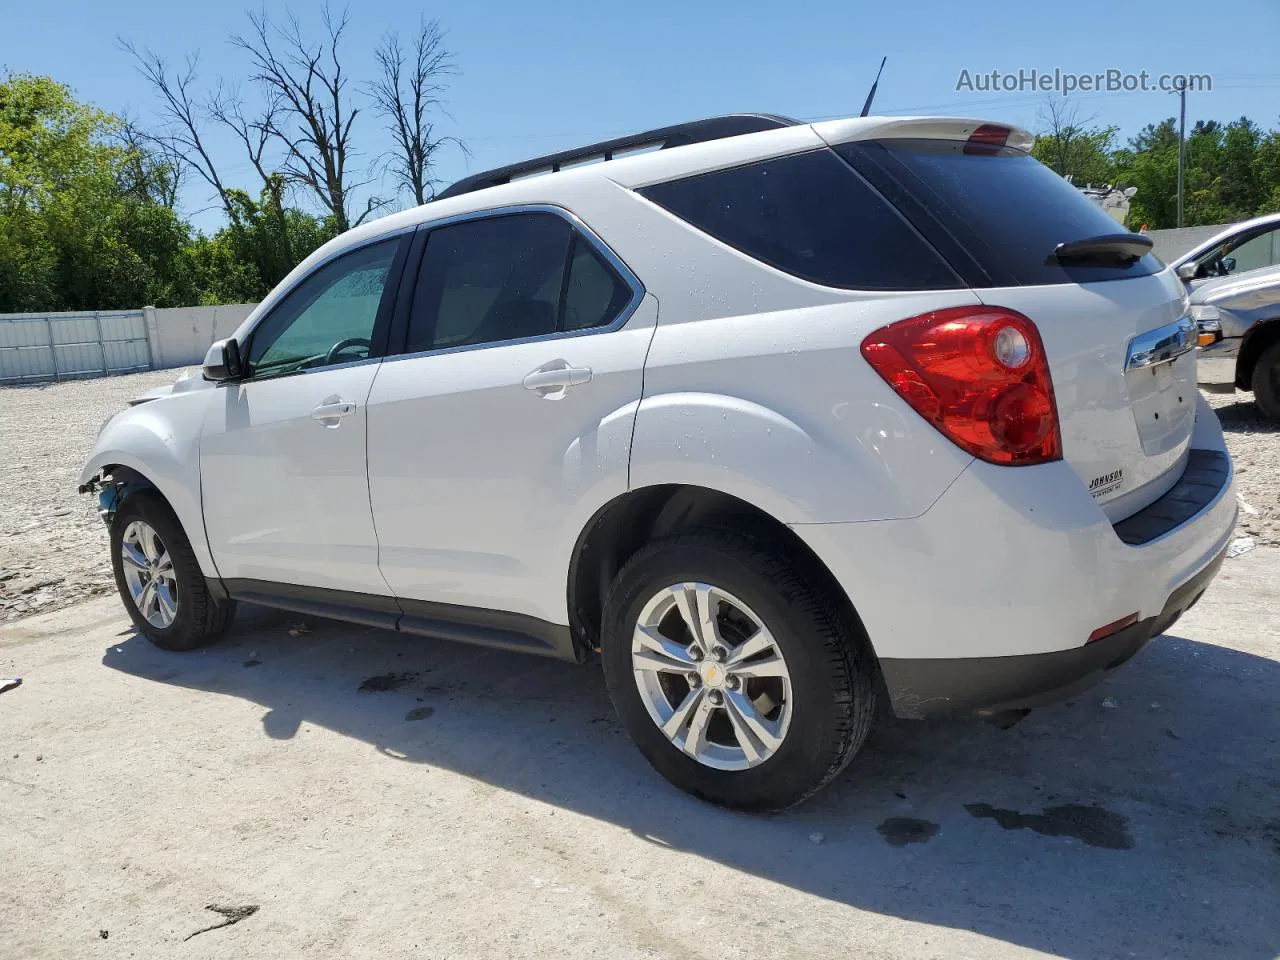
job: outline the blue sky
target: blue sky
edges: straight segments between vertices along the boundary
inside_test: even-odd
[[[1188,0],[1119,3],[1078,0],[1057,16],[1050,4],[992,0],[973,2],[858,3],[847,0],[705,2],[573,3],[550,0],[450,0],[423,6],[399,0],[366,0],[352,5],[346,67],[355,78],[372,76],[372,50],[385,30],[410,34],[422,14],[440,20],[458,62],[443,129],[464,139],[474,154],[469,161],[454,151],[442,160],[437,175],[448,182],[470,172],[613,135],[717,113],[758,109],[806,119],[857,114],[882,54],[890,58],[876,100],[876,113],[944,113],[1004,120],[1034,129],[1044,94],[956,92],[960,70],[1060,69],[1081,73],[1106,70],[1209,73],[1215,77],[1214,91],[1189,97],[1188,119],[1249,116],[1267,127],[1280,126],[1280,66],[1272,53],[1280,25],[1277,0],[1241,0],[1215,7]],[[118,35],[177,59],[199,50],[202,81],[244,78],[246,62],[224,39],[247,25],[243,5],[219,2],[66,0],[54,6],[9,3],[0,37],[0,68],[46,74],[71,84],[81,99],[148,121],[155,106],[150,91],[113,41]],[[1176,96],[1142,92],[1077,95],[1081,110],[1131,136],[1146,123],[1176,114]],[[356,120],[363,167],[388,146],[377,119],[369,112]],[[254,187],[251,170],[229,139],[213,138],[228,180]],[[219,224],[199,183],[184,195],[185,211],[204,229]],[[307,27],[318,30],[320,1],[291,3]],[[267,3],[269,14],[283,13],[285,4]]]

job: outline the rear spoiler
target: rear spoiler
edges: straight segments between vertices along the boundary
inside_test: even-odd
[[[972,118],[906,117],[868,117],[826,121],[813,124],[813,129],[822,140],[830,145],[866,140],[903,139],[931,139],[955,141],[974,141],[990,146],[1002,146],[1029,153],[1035,141],[1035,135],[1025,130],[1008,124]]]

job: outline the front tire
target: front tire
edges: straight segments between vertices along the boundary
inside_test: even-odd
[[[859,750],[871,727],[876,701],[870,645],[855,616],[833,602],[806,558],[749,535],[725,531],[697,531],[655,541],[638,551],[619,572],[605,600],[602,654],[606,683],[620,720],[649,762],[674,785],[712,803],[750,811],[774,811],[800,803],[835,777]]]
[[[111,555],[117,588],[137,631],[163,650],[186,651],[208,644],[225,631],[235,613],[235,600],[214,598],[208,588],[191,545],[173,511],[157,493],[145,490],[128,498],[115,513],[110,530]]]
[[[1268,418],[1280,420],[1280,342],[1276,342],[1264,350],[1254,366],[1251,385],[1253,389],[1255,403],[1262,414]]]

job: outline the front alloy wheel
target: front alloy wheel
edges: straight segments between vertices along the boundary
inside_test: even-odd
[[[156,530],[143,520],[134,520],[128,524],[122,535],[120,550],[124,576],[130,596],[138,611],[147,622],[158,629],[168,629],[177,617],[178,601],[177,582],[172,558]]]
[[[635,682],[649,716],[676,747],[705,766],[720,770],[744,770],[765,762],[781,747],[790,726],[793,698],[791,680],[783,654],[762,619],[733,594],[707,583],[689,582],[667,586],[651,598],[642,609],[633,636],[631,654]]]
[[[146,488],[127,497],[114,514],[110,528],[111,558],[117,588],[135,629],[161,649],[176,651],[189,650],[205,645],[225,630],[235,612],[235,601],[212,592],[184,530],[170,506],[157,492]]]

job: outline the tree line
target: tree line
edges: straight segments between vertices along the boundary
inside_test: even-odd
[[[127,40],[118,42],[155,94],[158,110],[148,125],[78,100],[68,86],[48,77],[12,73],[0,78],[0,312],[126,308],[257,301],[302,259],[329,239],[403,201],[421,205],[435,196],[434,168],[442,150],[466,147],[437,130],[455,63],[438,22],[424,20],[407,41],[388,33],[373,52],[374,79],[354,82],[345,65],[348,17],[323,11],[318,38],[309,38],[294,16],[275,22],[264,13],[249,13],[246,30],[229,38],[248,64],[238,83],[220,77],[202,84],[195,54],[178,62]],[[1039,117],[1035,156],[1077,184],[1136,186],[1128,224],[1156,228],[1175,226],[1178,136],[1174,118],[1150,124],[1122,145],[1117,127],[1098,125],[1067,100],[1049,101]],[[1184,221],[1189,225],[1225,223],[1280,209],[1280,133],[1242,117],[1231,122],[1197,121],[1187,135]],[[213,199],[224,225],[209,233],[193,228],[179,201],[201,191]],[[369,122],[380,123],[392,147],[378,157],[365,157],[357,146]],[[231,164],[211,146],[213,141],[234,143],[241,159]],[[393,187],[394,197],[378,196],[378,183]]]
[[[1129,227],[1167,228],[1177,226],[1177,182],[1179,139],[1177,120],[1173,117],[1145,126],[1138,134],[1121,144],[1117,127],[1096,124],[1093,117],[1082,117],[1077,107],[1061,99],[1049,101],[1039,115],[1039,134],[1032,153],[1062,176],[1070,176],[1077,186],[1112,184],[1121,187],[1137,187],[1128,218]],[[1265,130],[1247,116],[1225,123],[1214,120],[1197,120],[1186,132],[1184,184],[1184,225],[1190,226],[1230,223],[1266,213],[1280,212],[1280,129]]]
[[[125,39],[118,43],[156,95],[155,121],[145,125],[78,100],[68,86],[48,77],[12,72],[0,78],[0,312],[104,309],[259,301],[303,258],[329,239],[404,201],[421,205],[435,196],[434,168],[441,149],[466,147],[437,129],[454,63],[438,22],[424,20],[408,41],[387,33],[373,53],[374,79],[354,83],[346,67],[347,16],[324,9],[319,38],[308,38],[295,16],[275,23],[265,13],[248,15],[248,30],[229,39],[250,65],[240,84],[219,78],[201,85],[196,54],[177,62]],[[222,215],[223,226],[209,234],[194,228],[183,215],[179,199],[199,192],[202,186]],[[381,123],[393,146],[378,157],[365,157],[357,147],[367,113]],[[241,160],[229,163],[212,142],[235,143]],[[375,183],[392,186],[395,197],[378,196]]]

